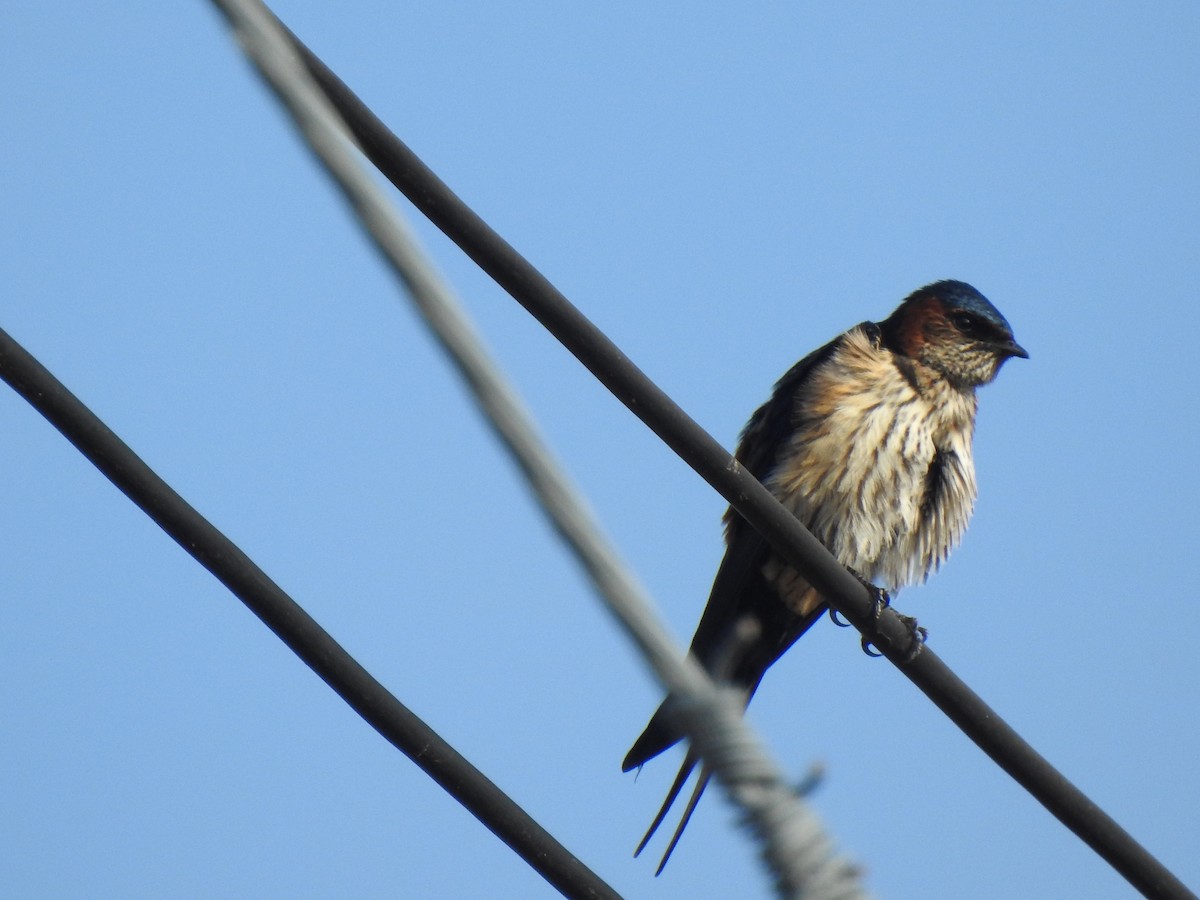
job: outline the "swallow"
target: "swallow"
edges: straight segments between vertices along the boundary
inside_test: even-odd
[[[968,524],[977,494],[972,446],[977,404],[976,389],[992,381],[1008,358],[1028,358],[1004,316],[976,289],[962,281],[942,280],[915,291],[885,320],[857,325],[797,362],[776,384],[769,400],[752,414],[739,439],[736,458],[847,568],[883,595],[925,580],[958,544]],[[740,689],[748,705],[767,669],[829,609],[826,600],[731,507],[724,515],[726,550],[690,647],[690,653],[716,681]],[[622,771],[635,770],[685,737],[672,722],[665,700],[623,760]],[[636,851],[639,855],[661,824],[699,760],[690,748],[666,799]],[[704,768],[656,873],[661,873],[699,802],[710,775]]]

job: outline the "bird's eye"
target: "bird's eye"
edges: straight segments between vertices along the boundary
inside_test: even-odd
[[[976,338],[981,337],[986,327],[979,319],[969,313],[959,312],[950,316],[950,322],[959,332],[966,336]]]

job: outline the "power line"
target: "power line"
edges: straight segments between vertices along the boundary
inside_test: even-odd
[[[169,486],[76,397],[4,331],[0,330],[0,377],[36,409],[110,480],[185,550],[220,581],[369,724],[421,768],[562,893],[570,897],[619,900],[618,894],[570,853],[523,810],[386,689],[241,550]]]

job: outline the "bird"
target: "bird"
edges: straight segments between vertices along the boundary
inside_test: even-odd
[[[966,529],[978,493],[971,449],[977,406],[976,389],[992,381],[1007,359],[1028,357],[1001,312],[969,283],[943,279],[912,292],[884,321],[860,323],[798,361],[775,385],[770,399],[755,411],[741,433],[735,457],[845,566],[874,591],[880,604],[904,587],[924,581],[947,557]],[[738,689],[748,705],[766,671],[829,609],[827,601],[730,506],[724,516],[726,550],[690,646],[690,653],[716,681]],[[622,771],[635,770],[685,737],[671,719],[665,699],[623,760]],[[634,855],[640,855],[662,822],[699,761],[690,747],[667,797]],[[705,767],[655,874],[662,873],[707,784],[709,773]]]

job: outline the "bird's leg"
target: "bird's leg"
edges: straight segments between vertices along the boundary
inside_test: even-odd
[[[852,567],[848,567],[848,571],[865,587],[872,597],[872,602],[870,616],[871,622],[878,622],[882,615],[883,610],[891,605],[891,599],[887,590],[876,585]]]
[[[884,609],[890,606],[890,596],[886,590],[874,584],[853,567],[848,567],[848,571],[864,586],[871,595],[872,601],[869,619],[872,625],[878,622]],[[872,649],[872,638],[864,634],[861,640],[862,650],[869,656],[878,657],[883,655],[877,651]],[[831,606],[829,615],[837,625],[844,626],[849,624],[839,620],[837,612]]]
[[[870,593],[872,600],[869,619],[874,627],[874,635],[864,634],[861,640],[862,649],[868,656],[879,657],[884,655],[874,648],[877,644],[878,624],[885,608],[891,607],[891,598],[887,591],[871,582],[851,567],[849,570]],[[910,643],[904,662],[910,662],[919,655],[927,637],[927,629],[919,626],[915,618],[896,612],[909,633]],[[831,607],[831,617],[833,612]]]
[[[860,579],[871,595],[871,602],[870,617],[872,622],[876,623],[881,619],[884,609],[891,606],[891,600],[890,595],[887,590],[867,581],[864,579]]]
[[[927,637],[927,629],[918,625],[916,618],[896,612],[899,618],[908,631],[909,646],[903,662],[910,663],[920,654]],[[874,636],[864,635],[861,639],[861,645],[864,652],[869,656],[877,658],[885,655],[873,648],[877,645],[878,628]]]

